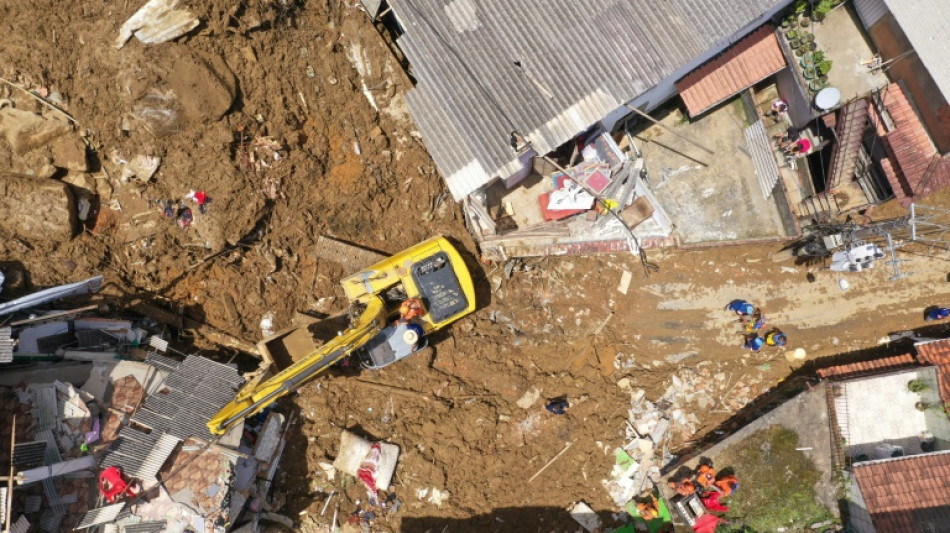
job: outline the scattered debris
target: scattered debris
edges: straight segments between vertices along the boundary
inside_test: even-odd
[[[378,453],[378,458],[374,459],[375,465],[372,474],[373,484],[377,490],[388,490],[394,473],[399,454],[399,447],[389,443],[373,443],[349,431],[342,431],[339,454],[333,464],[335,469],[355,477],[360,477],[360,470],[366,458],[372,453]]]
[[[114,46],[118,49],[123,47],[133,34],[142,42],[148,44],[159,43],[172,40],[192,30],[199,24],[199,20],[187,10],[176,9],[179,0],[149,0],[130,18],[121,26]]]
[[[536,387],[532,387],[531,389],[527,391],[517,400],[516,405],[521,408],[526,410],[531,408],[537,401],[540,397],[542,391]]]
[[[162,158],[155,156],[148,156],[140,154],[135,156],[126,163],[119,158],[118,163],[122,165],[119,177],[120,183],[128,183],[133,176],[137,181],[143,183],[148,182],[157,170]]]
[[[603,526],[603,522],[597,514],[584,502],[575,502],[566,509],[570,516],[589,533],[596,533],[602,531]]]
[[[630,285],[632,281],[632,274],[629,270],[624,270],[621,276],[621,280],[617,289],[621,294],[626,295],[628,292]]]

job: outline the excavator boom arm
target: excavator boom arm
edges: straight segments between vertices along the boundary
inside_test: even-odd
[[[380,330],[380,316],[383,311],[383,301],[376,296],[367,300],[366,308],[353,325],[341,334],[321,346],[314,352],[265,381],[254,384],[238,393],[234,400],[223,407],[207,424],[212,434],[221,435],[225,433],[236,423],[244,418],[256,414],[281,397],[296,389],[363,345]]]

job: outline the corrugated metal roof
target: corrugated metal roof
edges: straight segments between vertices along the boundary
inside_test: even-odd
[[[14,340],[11,338],[12,330],[10,326],[0,328],[0,363],[8,363],[13,361],[13,352]]]
[[[33,513],[39,511],[41,507],[42,503],[42,497],[38,495],[31,495],[24,498],[24,512],[29,513]]]
[[[779,171],[768,135],[761,120],[757,120],[754,124],[744,130],[747,147],[752,157],[754,169],[765,199],[769,198],[780,178]]]
[[[12,461],[14,466],[18,468],[28,468],[45,463],[47,442],[43,441],[34,441],[15,444]]]
[[[97,292],[101,287],[103,280],[101,275],[78,282],[63,285],[39,291],[20,298],[16,299],[0,304],[0,315],[5,315],[13,312],[38,306],[45,303],[72,296],[87,294]]]
[[[37,431],[50,430],[57,426],[58,421],[58,407],[56,394],[56,390],[53,384],[47,383],[42,384],[35,384],[31,386],[34,395],[37,424]]]
[[[207,421],[222,407],[233,398],[243,379],[235,368],[199,356],[188,356],[162,381],[162,388],[168,392],[149,395],[139,410],[133,417],[133,421],[151,428],[154,432],[166,432],[182,440],[192,437],[209,441],[213,438],[206,426]],[[160,355],[148,362],[156,364]]]
[[[865,29],[869,29],[882,17],[888,12],[885,0],[854,0],[854,7]]]
[[[539,153],[547,153],[681,69],[697,57],[726,45],[732,36],[770,10],[791,0],[587,0],[550,0],[543,2],[520,0],[390,0],[404,33],[397,42],[408,58],[418,85],[407,94],[407,102],[425,142],[457,201],[496,177],[506,177],[522,168],[510,143],[510,132],[517,131],[528,139]]]
[[[163,356],[153,352],[149,352],[146,356],[145,362],[162,371],[171,372],[175,371],[180,365],[180,361]]]
[[[146,485],[150,485],[165,462],[177,446],[180,441],[177,437],[167,434],[162,434],[145,459],[141,464],[133,476],[143,481]]]
[[[778,43],[773,25],[766,24],[742,39],[719,55],[691,72],[675,84],[691,116],[697,116],[718,104],[774,74],[786,66],[785,57]]]
[[[122,529],[123,533],[158,533],[164,531],[166,526],[166,521],[151,521],[149,522],[141,522],[134,524],[128,524],[123,526]]]
[[[78,526],[74,528],[76,530],[89,528],[95,525],[102,524],[114,521],[125,506],[124,502],[114,504],[89,510],[83,517]]]
[[[60,527],[66,514],[64,506],[60,505],[54,505],[54,506],[44,511],[40,518],[40,527],[42,531],[49,533],[60,533]],[[43,483],[52,483],[52,480],[50,480]]]
[[[898,23],[945,98],[950,100],[950,42],[946,37],[950,32],[950,3],[946,0],[884,0],[888,8]]]
[[[30,528],[30,524],[28,520],[25,515],[21,515],[19,519],[15,523],[11,524],[10,533],[28,533]]]

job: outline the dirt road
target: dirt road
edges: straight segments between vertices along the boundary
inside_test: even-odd
[[[295,311],[331,313],[344,307],[337,281],[347,266],[314,259],[316,236],[325,233],[392,253],[438,232],[456,238],[471,255],[476,253],[457,206],[442,198],[445,189],[414,130],[401,95],[410,83],[356,2],[185,1],[204,23],[177,43],[145,46],[134,39],[119,51],[112,46],[117,27],[137,9],[137,3],[60,2],[44,13],[34,1],[12,0],[0,5],[0,66],[4,77],[60,97],[89,145],[89,171],[56,170],[53,176],[96,198],[94,214],[78,237],[56,240],[0,239],[2,267],[27,274],[21,286],[11,283],[6,295],[105,271],[111,294],[132,294],[184,307],[186,315],[250,342],[258,341],[262,315],[274,313],[275,330],[291,325]],[[287,502],[276,510],[301,520],[303,530],[316,530],[326,492],[340,483],[327,481],[318,464],[335,456],[340,428],[354,428],[402,446],[395,490],[406,505],[376,526],[387,531],[418,531],[564,531],[577,529],[560,508],[583,499],[599,511],[613,509],[602,484],[613,464],[608,452],[620,443],[630,396],[616,384],[625,377],[655,400],[677,383],[703,391],[681,407],[693,419],[675,435],[678,446],[708,431],[805,362],[788,362],[784,353],[802,347],[810,360],[877,345],[888,332],[920,326],[925,305],[946,303],[948,263],[928,257],[909,257],[910,278],[891,283],[884,266],[849,278],[850,290],[840,290],[837,276],[823,271],[809,284],[805,267],[769,262],[767,248],[723,248],[705,251],[653,253],[661,271],[645,279],[635,258],[626,256],[529,260],[507,280],[500,265],[473,265],[480,290],[479,311],[450,328],[433,348],[372,376],[333,375],[303,388],[293,402],[301,421],[285,459],[278,489]],[[722,307],[739,296],[763,305],[769,318],[790,336],[788,347],[751,354],[741,348],[738,324]],[[161,215],[160,202],[201,189],[211,198],[206,215],[199,212],[186,232]],[[137,154],[162,157],[157,174],[146,183],[119,180],[128,161]],[[17,156],[0,140],[2,171],[28,174],[48,162]],[[148,122],[159,95],[174,95],[175,122],[166,124]],[[567,394],[574,404],[563,417],[543,410],[543,399]],[[6,87],[0,93],[18,108],[40,111],[34,101]],[[531,483],[526,480],[569,442],[575,443],[554,465]],[[624,269],[634,274],[627,295],[617,291]],[[396,386],[416,393],[390,393],[357,380]],[[346,517],[356,505],[345,497],[340,512]],[[432,489],[448,492],[439,505]]]

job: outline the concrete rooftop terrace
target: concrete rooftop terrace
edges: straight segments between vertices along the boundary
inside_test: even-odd
[[[818,49],[823,50],[827,58],[832,61],[832,67],[828,74],[828,86],[839,89],[842,96],[842,103],[884,86],[888,83],[887,77],[879,71],[872,71],[865,65],[860,63],[870,60],[874,54],[866,38],[860,22],[848,7],[842,7],[831,12],[822,23],[814,23],[807,28],[813,32]]]
[[[712,150],[712,155],[656,125],[632,130],[646,162],[650,183],[659,201],[671,217],[680,241],[685,244],[698,244],[780,238],[788,236],[773,194],[769,199],[764,198],[751,158],[744,149],[746,144],[744,133],[747,120],[740,99],[737,97],[690,122],[684,122],[682,109],[665,107],[652,114],[664,125]]]

